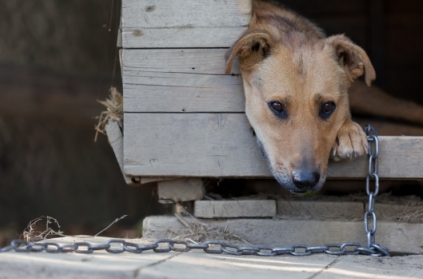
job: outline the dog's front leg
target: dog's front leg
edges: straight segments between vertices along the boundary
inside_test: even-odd
[[[360,125],[348,118],[341,127],[337,135],[336,141],[331,153],[331,157],[336,161],[343,159],[353,159],[357,157],[368,153],[368,144],[366,135]]]

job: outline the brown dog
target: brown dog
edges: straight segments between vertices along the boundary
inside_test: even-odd
[[[243,79],[246,102],[246,114],[258,138],[258,142],[274,176],[281,185],[293,192],[317,191],[324,184],[330,154],[338,158],[352,158],[367,153],[367,142],[366,137],[360,126],[352,121],[349,106],[348,89],[356,78],[364,74],[365,81],[368,87],[375,78],[375,72],[369,59],[364,50],[342,35],[333,36],[326,38],[321,30],[306,19],[279,5],[275,5],[268,1],[253,1],[253,16],[248,31],[242,35],[228,51],[226,74],[230,73],[234,58],[238,56]]]

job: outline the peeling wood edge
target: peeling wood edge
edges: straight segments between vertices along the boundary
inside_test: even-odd
[[[109,142],[115,155],[122,173],[123,177],[125,181],[128,185],[136,185],[131,177],[130,177],[126,175],[125,174],[123,170],[123,136],[120,125],[119,125],[118,121],[114,120],[109,120],[105,127],[105,129],[108,139]]]

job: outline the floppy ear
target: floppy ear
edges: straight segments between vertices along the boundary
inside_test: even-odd
[[[355,44],[349,39],[343,35],[337,35],[326,38],[327,42],[332,45],[339,60],[340,65],[344,68],[351,82],[361,75],[365,74],[365,81],[368,86],[370,86],[372,81],[376,78],[375,71],[365,51],[360,47]]]
[[[243,34],[226,53],[225,57],[226,59],[226,69],[225,73],[230,74],[232,68],[232,64],[235,57],[238,56],[240,64],[241,69],[246,70],[251,69],[255,65],[264,59],[269,53],[273,44],[273,40],[270,34],[265,31],[259,30],[250,30]]]

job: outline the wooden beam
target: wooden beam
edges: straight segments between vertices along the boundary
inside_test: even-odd
[[[131,112],[244,112],[245,102],[242,81],[238,64],[236,61],[233,68],[232,75],[224,75],[226,63],[224,57],[226,49],[205,49],[131,50],[123,49],[122,54],[122,69],[124,97],[124,112]]]
[[[157,189],[158,201],[165,204],[168,203],[174,203],[190,201],[199,200],[204,197],[204,185],[201,178],[186,178],[184,179],[169,180],[161,181],[157,182]]]
[[[185,28],[173,29],[175,28],[161,29],[133,28],[122,28],[122,46],[125,48],[169,48],[204,47],[212,48],[223,47],[229,47],[234,43],[236,39],[240,37],[247,29],[246,27],[211,27],[209,28]]]
[[[196,200],[194,207],[194,216],[197,218],[256,218],[276,217],[276,202],[273,200],[226,200],[222,201],[208,200]]]
[[[272,176],[258,147],[256,141],[245,114],[241,113],[204,113],[198,114],[158,113],[125,113],[124,146],[124,170],[127,175],[136,176],[175,176],[198,177],[232,177],[255,178],[271,178]],[[422,151],[423,143],[423,137],[380,137],[380,149],[379,172],[380,178],[406,179],[423,179],[422,169],[423,161]],[[367,173],[368,157],[360,157],[353,161],[331,162],[329,167],[328,178],[364,178]]]
[[[122,53],[122,58],[123,70],[130,72],[135,70],[147,72],[178,73],[198,74],[225,75],[226,62],[224,57],[227,50],[228,49],[224,48],[222,49],[124,49]],[[238,63],[234,63],[232,70],[232,74],[240,74]]]
[[[246,30],[251,18],[251,0],[239,0],[235,1],[217,0],[209,0],[187,1],[183,0],[161,1],[157,0],[145,1],[130,0],[122,2],[122,43],[124,48],[142,48],[159,47],[163,48],[174,47],[228,47]],[[211,10],[217,11],[214,13],[210,13]]]
[[[123,177],[126,183],[130,185],[133,184],[133,183],[130,177],[126,176],[123,170],[123,138],[122,125],[119,121],[113,120],[109,120],[105,127],[106,135],[107,133],[108,140],[113,150],[117,160],[120,168],[122,171]]]

